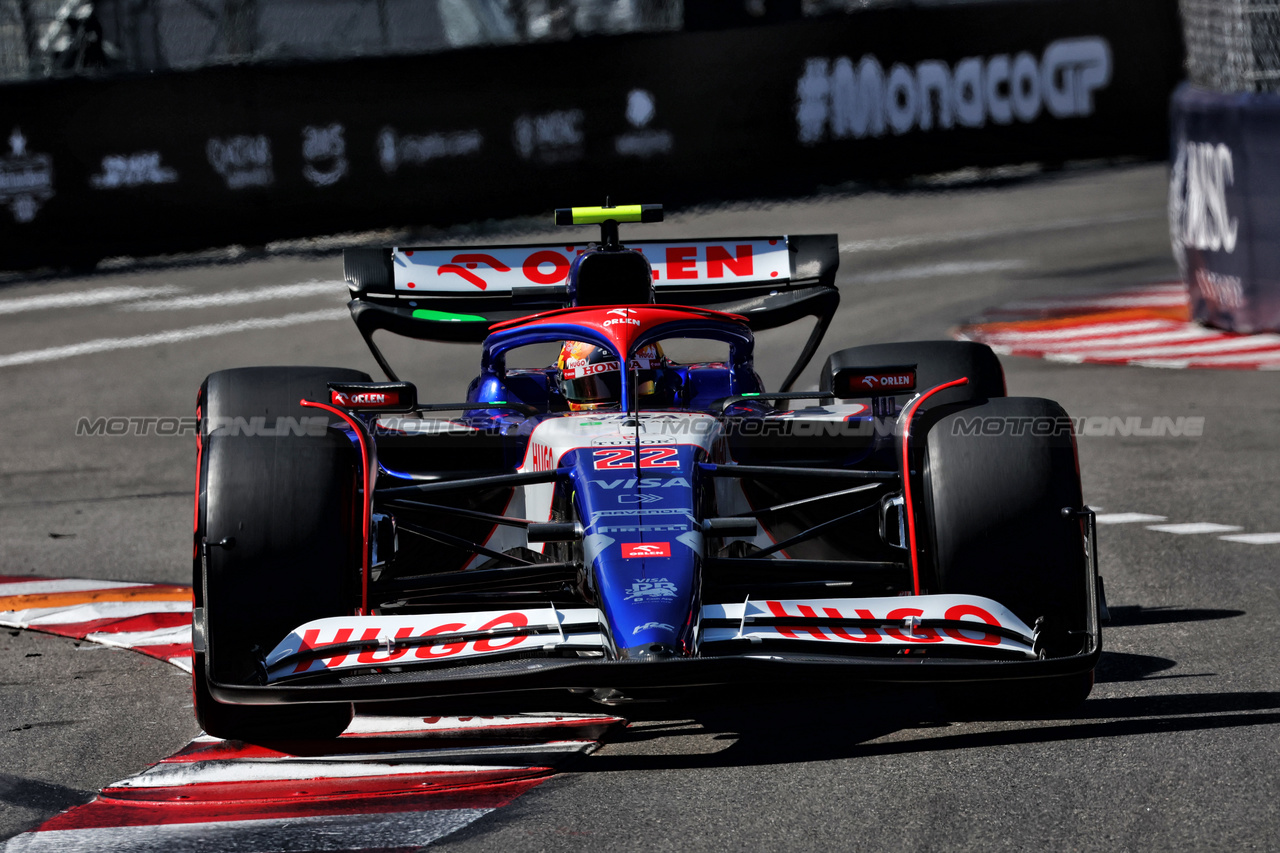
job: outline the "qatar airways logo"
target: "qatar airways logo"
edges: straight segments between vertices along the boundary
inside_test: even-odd
[[[1032,123],[1045,111],[1057,119],[1088,116],[1094,113],[1094,93],[1111,83],[1112,63],[1109,43],[1099,36],[1054,40],[1039,58],[1028,52],[962,59],[953,66],[941,60],[927,60],[911,65],[896,62],[887,70],[873,54],[866,54],[856,63],[848,57],[808,59],[798,80],[796,114],[799,141],[809,146],[828,139],[861,138],[956,127],[980,128],[988,124]]]

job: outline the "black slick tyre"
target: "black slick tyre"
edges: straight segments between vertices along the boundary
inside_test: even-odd
[[[208,735],[252,741],[328,738],[340,734],[352,717],[351,704],[238,705],[217,700],[210,685],[255,686],[264,683],[260,660],[296,626],[313,619],[350,613],[358,603],[358,572],[361,537],[356,492],[360,457],[344,434],[327,426],[329,418],[322,410],[300,407],[300,399],[328,402],[327,381],[368,381],[367,375],[355,371],[319,368],[253,368],[213,373],[202,387],[199,405],[203,419],[200,437],[193,582],[205,651],[193,657],[193,692],[197,719]]]
[[[1088,568],[1080,518],[1061,512],[1082,507],[1081,487],[1069,417],[1057,403],[1044,399],[1003,397],[949,412],[934,420],[926,433],[922,480],[924,512],[916,517],[923,524],[933,575],[928,584],[937,592],[983,596],[1004,604],[1031,628],[1040,622],[1045,656],[1053,658],[1082,652],[1089,622]],[[1035,714],[1076,704],[1086,697],[1092,684],[1092,672],[996,687],[985,686],[978,691]]]

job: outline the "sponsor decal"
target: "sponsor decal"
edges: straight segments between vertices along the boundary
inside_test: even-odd
[[[1242,280],[1237,276],[1217,273],[1198,267],[1194,272],[1194,279],[1197,287],[1204,298],[1210,303],[1225,309],[1237,309],[1243,306],[1244,302]]]
[[[616,497],[619,504],[649,504],[663,501],[663,496],[649,492],[621,494]]]
[[[618,361],[608,361],[589,364],[581,359],[566,362],[566,366],[562,371],[562,378],[569,380],[579,379],[594,375],[620,371],[620,365]],[[569,366],[576,362],[582,366]]]
[[[303,142],[302,153],[306,162],[303,168],[304,178],[314,186],[319,187],[331,186],[340,180],[347,174],[349,165],[345,153],[344,126],[338,122],[324,127],[307,126],[302,130]]]
[[[484,264],[501,273],[510,272],[511,268],[490,254],[482,253],[462,253],[454,256],[450,262],[437,268],[437,276],[448,273],[457,275],[482,291],[488,287],[486,280],[471,271],[477,269],[480,264]]]
[[[660,629],[675,633],[675,627],[664,623],[648,622],[633,629],[633,636],[642,632],[642,631],[654,629]]]
[[[555,465],[555,456],[551,447],[538,443],[534,443],[530,445],[528,469],[532,471],[546,471],[554,469]]]
[[[1001,637],[981,631],[981,624],[1000,626],[999,620],[987,610],[976,605],[966,603],[953,605],[942,614],[945,620],[960,620],[970,616],[975,625],[974,630],[950,628],[942,629],[942,636],[934,629],[920,627],[920,618],[925,614],[920,608],[902,607],[891,610],[883,616],[888,620],[901,620],[902,626],[884,626],[880,628],[848,628],[836,626],[778,626],[772,629],[781,636],[792,639],[810,639],[863,643],[875,643],[888,640],[910,643],[934,643],[943,641],[944,636],[963,643],[985,646],[1000,645]],[[766,601],[765,605],[772,616],[779,617],[797,616],[812,619],[822,618],[841,619],[847,617],[838,607],[824,605],[822,614],[817,614],[813,605],[797,604],[796,613],[789,613],[781,601]],[[871,609],[855,608],[852,618],[871,619],[878,618]]]
[[[614,143],[615,151],[620,156],[646,159],[657,155],[670,153],[673,147],[673,136],[669,131],[656,129],[650,127],[656,114],[656,100],[650,91],[636,88],[628,93],[625,116],[632,129],[615,137]]]
[[[1056,40],[1048,45],[1040,59],[1028,52],[962,59],[953,66],[941,60],[927,60],[911,65],[896,62],[887,70],[874,55],[866,54],[855,64],[849,57],[808,59],[797,83],[796,119],[799,142],[810,146],[828,139],[862,138],[963,126],[972,128],[1035,121],[1044,110],[1057,119],[1088,116],[1094,113],[1094,93],[1110,84],[1112,71],[1111,52],[1107,40],[1097,36]]]
[[[113,189],[172,183],[177,181],[178,175],[174,169],[162,165],[160,152],[140,152],[129,155],[109,155],[102,158],[100,174],[92,175],[89,179],[90,185],[96,189]]]
[[[641,447],[639,451],[639,465],[636,464],[636,451],[635,447],[598,449],[593,451],[593,464],[595,470],[609,470],[643,468],[679,469],[678,448],[674,446],[656,447]],[[605,486],[606,489],[614,486]]]
[[[669,601],[675,598],[678,593],[676,585],[665,578],[647,578],[637,580],[630,586],[626,590],[625,600],[641,602],[658,601]]]
[[[466,156],[478,153],[483,146],[483,135],[476,129],[447,133],[437,133],[417,136],[409,135],[400,136],[393,127],[388,126],[381,130],[376,141],[379,162],[384,172],[389,175],[394,173],[403,165],[420,166],[437,159]]]
[[[224,180],[229,190],[236,190],[245,188],[271,186],[274,182],[271,145],[267,135],[250,136],[239,135],[224,139],[210,138],[206,144],[207,161]]]
[[[621,554],[624,559],[629,559],[649,557],[670,557],[670,543],[665,541],[660,543],[622,543],[621,548]]]
[[[655,533],[681,533],[690,529],[688,524],[655,524],[653,525],[611,526],[601,526],[595,529],[599,533]]]
[[[52,158],[46,154],[28,153],[27,141],[20,129],[14,128],[8,139],[10,150],[8,154],[0,158],[0,203],[8,206],[16,222],[23,223],[32,221],[38,213],[40,206],[54,196]]]
[[[399,392],[362,392],[350,394],[333,390],[331,394],[331,404],[348,408],[369,407],[375,407],[391,405],[397,405],[401,402]]]
[[[896,393],[914,390],[916,383],[916,374],[914,370],[891,369],[878,371],[852,370],[838,370],[833,380],[832,390],[840,397],[853,397],[879,393]]]
[[[640,321],[633,319],[632,315],[638,312],[635,309],[623,308],[611,309],[605,313],[612,315],[619,315],[618,317],[607,319],[601,324],[605,327],[621,324],[639,326],[641,325]]]
[[[659,508],[643,510],[646,516],[661,515],[686,515],[693,519],[691,508]],[[591,513],[593,519],[609,517],[623,517],[634,518],[637,514],[638,510],[605,510]]]
[[[425,290],[469,293],[472,286],[492,292],[509,292],[515,287],[560,285],[566,281],[573,259],[583,251],[571,245],[560,246],[489,248],[484,254],[474,253],[470,262],[450,250],[426,249],[396,250],[393,255],[395,286],[397,290]],[[664,286],[668,280],[677,285],[789,278],[791,261],[784,237],[728,243],[708,242],[632,244],[631,248],[645,255],[654,273],[655,286]],[[471,262],[491,268],[469,276],[461,275]],[[445,268],[457,276],[438,277]],[[616,316],[618,320],[633,319],[629,313]]]
[[[378,647],[355,653],[342,653],[329,658],[317,658],[301,661],[290,671],[295,674],[317,669],[385,664],[394,661],[432,660],[502,651],[519,646],[529,640],[529,635],[506,636],[393,649],[385,641],[392,638],[382,636],[382,629],[375,626],[367,627],[358,638],[353,627],[335,625],[331,627],[309,627],[304,630],[297,651],[322,650],[324,646],[356,641],[379,642]],[[478,620],[473,624],[463,621],[449,621],[437,624],[426,623],[419,626],[402,626],[395,631],[394,640],[500,629],[522,628],[530,626],[527,613],[514,611],[496,615],[481,624]],[[484,617],[491,614],[458,614],[456,618]],[[279,646],[272,656],[282,651]],[[341,620],[324,620],[336,623]]]
[[[690,483],[682,477],[674,478],[637,478],[613,480],[595,480],[589,481],[594,485],[606,490],[613,490],[621,487],[629,490],[638,487],[648,489],[690,487]]]
[[[1227,200],[1227,186],[1234,186],[1234,159],[1232,150],[1224,143],[1180,142],[1171,172],[1169,202],[1169,217],[1173,250],[1181,267],[1186,270],[1186,249],[1233,253],[1238,239],[1240,221],[1229,212]],[[1214,288],[1202,289],[1208,299],[1216,293]],[[1227,290],[1227,299],[1234,299]],[[1234,287],[1239,288],[1238,278]]]
[[[584,155],[583,111],[578,109],[553,111],[535,115],[524,114],[518,117],[513,126],[513,144],[520,158],[550,165],[580,160]]]

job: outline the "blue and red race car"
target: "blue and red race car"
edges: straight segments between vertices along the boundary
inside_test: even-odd
[[[1102,597],[1091,512],[1083,503],[1070,419],[1052,400],[1006,397],[1002,367],[988,347],[965,342],[925,341],[853,347],[828,356],[817,392],[789,390],[815,352],[838,304],[834,234],[621,244],[617,225],[661,219],[659,205],[557,210],[562,224],[600,224],[598,243],[346,251],[351,313],[387,380],[339,367],[260,367],[213,372],[201,388],[194,564],[196,710],[209,734],[247,739],[335,735],[349,723],[353,702],[502,694],[525,708],[567,691],[612,703],[745,685],[791,687],[920,681],[998,685],[1008,701],[1074,701],[1086,696],[1101,648]],[[415,385],[400,379],[372,339],[378,329],[423,340],[480,343],[479,373],[459,402],[420,402]],[[780,390],[766,390],[753,367],[753,333],[807,317],[818,322]],[[678,364],[663,349],[691,338],[718,352],[716,360]],[[555,365],[516,369],[522,347],[562,348]]]

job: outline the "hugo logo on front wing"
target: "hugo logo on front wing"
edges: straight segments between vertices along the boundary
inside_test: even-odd
[[[401,648],[388,651],[381,646],[356,653],[341,653],[329,658],[317,658],[301,661],[291,671],[295,674],[317,669],[378,665],[396,661],[430,660],[503,651],[521,645],[530,635],[519,634],[515,636],[448,641],[441,644]],[[411,626],[400,627],[394,634],[395,640],[498,629],[520,629],[530,625],[525,613],[514,611],[499,615],[479,625],[459,621],[421,627]],[[354,627],[338,627],[332,631],[310,628],[304,630],[298,651],[322,650],[325,646],[357,641],[374,644],[384,640],[380,627],[369,626],[356,638]],[[463,619],[472,614],[459,614]]]

